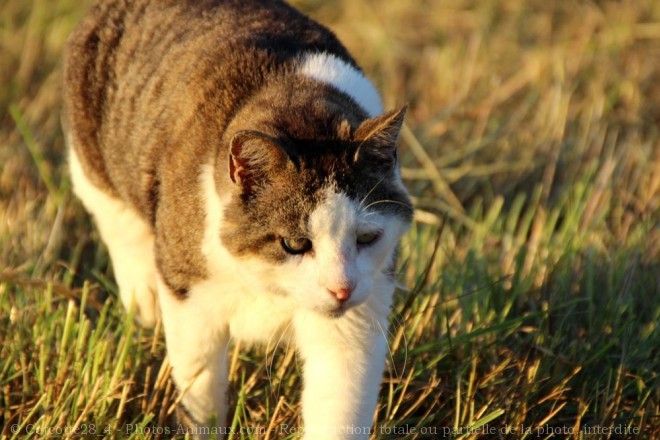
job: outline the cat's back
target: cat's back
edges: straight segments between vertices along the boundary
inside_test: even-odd
[[[297,57],[306,52],[323,52],[334,54],[354,65],[346,50],[331,32],[280,0],[99,0],[71,35],[65,56],[65,117],[72,143],[90,180],[115,195],[141,206],[152,188],[151,176],[155,175],[161,158],[186,161],[195,156],[210,155],[208,139],[220,139],[231,117],[245,100],[271,78],[289,70]]]
[[[71,35],[65,55],[65,81],[68,99],[84,98],[71,108],[72,112],[83,106],[100,120],[104,112],[115,103],[116,92],[130,92],[132,101],[143,95],[153,85],[153,95],[165,90],[171,94],[186,85],[199,89],[201,78],[225,82],[213,84],[230,95],[236,87],[235,95],[249,93],[249,88],[259,87],[266,76],[275,72],[304,51],[332,53],[354,64],[347,51],[329,30],[310,19],[280,0],[99,0]],[[230,105],[231,96],[222,96],[225,105]]]

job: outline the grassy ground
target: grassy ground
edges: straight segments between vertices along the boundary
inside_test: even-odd
[[[418,221],[402,243],[401,282],[389,336],[391,351],[377,414],[376,439],[489,438],[660,438],[660,20],[660,3],[654,0],[585,2],[429,0],[403,1],[299,0],[294,3],[336,31],[381,89],[388,108],[409,101],[411,109],[402,136],[403,175],[418,207]],[[140,330],[121,311],[107,254],[87,216],[70,192],[59,121],[60,55],[67,34],[84,11],[86,2],[70,0],[1,0],[0,5],[0,438],[104,436],[119,438],[171,437],[164,430],[173,428],[171,413],[176,397],[170,381],[161,332]],[[294,438],[292,427],[299,426],[299,365],[292,349],[273,352],[236,347],[231,360],[233,426],[254,432],[233,438]]]

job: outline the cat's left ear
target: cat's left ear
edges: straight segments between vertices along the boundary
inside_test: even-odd
[[[240,189],[243,197],[251,197],[269,181],[270,174],[284,166],[288,159],[287,151],[276,140],[261,132],[245,130],[237,133],[232,139],[230,143],[229,166],[229,177]]]
[[[356,162],[360,160],[368,160],[389,165],[395,165],[397,157],[397,149],[396,145],[407,109],[407,104],[400,108],[376,117],[365,120],[356,130],[353,137],[360,144],[355,154],[354,159]]]

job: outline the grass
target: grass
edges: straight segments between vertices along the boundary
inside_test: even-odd
[[[402,174],[418,206],[416,224],[402,242],[401,281],[389,335],[391,353],[378,409],[375,439],[487,438],[660,439],[660,115],[660,3],[649,0],[632,2],[404,1],[297,0],[295,4],[336,31],[378,85],[389,108],[407,101],[411,105],[402,137]],[[71,0],[4,0],[0,6],[0,438],[54,437],[169,438],[176,427],[171,413],[177,398],[169,377],[161,329],[146,332],[135,325],[119,304],[107,253],[89,219],[71,193],[59,123],[61,50],[69,32],[84,12],[84,3]],[[290,439],[300,424],[300,370],[293,350],[265,351],[236,346],[231,357],[232,425],[244,433],[233,438]]]

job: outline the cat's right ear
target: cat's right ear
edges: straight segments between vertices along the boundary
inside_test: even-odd
[[[242,196],[249,198],[268,182],[270,173],[284,165],[288,157],[285,151],[276,140],[261,132],[245,130],[235,134],[230,143],[229,160],[229,177],[240,189]]]
[[[354,134],[354,139],[360,142],[360,145],[355,153],[354,160],[366,159],[371,162],[380,164],[390,168],[396,164],[397,158],[397,142],[407,109],[407,105],[400,108],[370,119],[365,120],[357,129]]]

